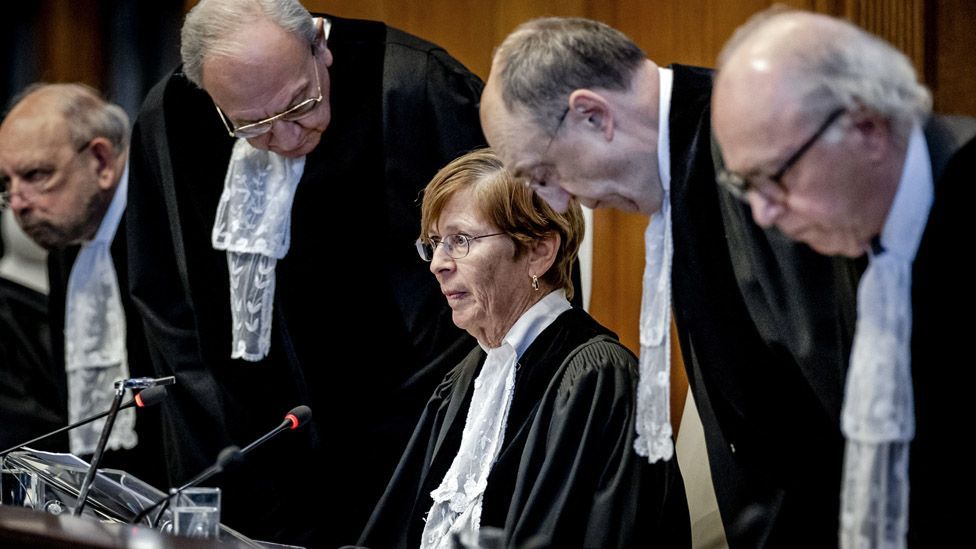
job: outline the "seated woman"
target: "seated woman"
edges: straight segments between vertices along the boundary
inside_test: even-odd
[[[676,460],[650,465],[633,451],[637,368],[635,357],[589,315],[566,301],[572,295],[571,270],[584,231],[581,209],[575,202],[566,214],[558,214],[506,171],[490,150],[479,150],[457,159],[440,171],[426,188],[422,206],[422,230],[417,245],[421,257],[428,261],[453,312],[453,321],[480,343],[445,379],[430,400],[393,477],[361,537],[360,545],[376,548],[453,547],[454,537],[477,540],[478,533],[496,532],[492,547],[689,547],[689,523],[684,491]]]

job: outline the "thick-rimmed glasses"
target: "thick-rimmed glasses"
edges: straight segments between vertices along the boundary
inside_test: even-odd
[[[323,99],[317,62],[315,61],[313,52],[313,64],[317,89],[317,97],[311,97],[277,114],[259,121],[242,125],[238,127],[234,127],[222,110],[214,103],[216,109],[230,136],[236,138],[249,139],[257,137],[267,133],[271,130],[274,122],[280,120],[295,122],[310,114]]]
[[[778,195],[785,196],[786,190],[782,182],[782,178],[791,167],[795,165],[837,119],[846,112],[846,108],[840,107],[831,112],[825,120],[811,136],[791,155],[784,162],[772,175],[767,176],[760,174],[748,176],[727,170],[721,169],[716,176],[717,182],[740,200],[747,201],[748,191],[756,191],[768,198]],[[769,189],[770,184],[776,187],[775,192]]]
[[[462,234],[454,234],[445,236],[443,239],[435,237],[428,239],[418,239],[415,244],[417,250],[419,255],[423,260],[428,262],[432,261],[437,247],[443,244],[443,248],[447,255],[453,259],[460,259],[466,256],[469,252],[471,242],[476,240],[493,236],[504,235],[508,233],[502,232],[477,236],[470,236]]]
[[[60,182],[64,181],[64,178],[52,178],[57,169],[46,167],[32,168],[20,177],[17,192],[23,199],[32,201],[38,196],[48,193]],[[9,206],[13,192],[11,188],[11,178],[6,175],[0,175],[0,212]],[[66,165],[83,152],[88,149],[92,142],[91,138],[74,150],[73,154],[65,164]]]

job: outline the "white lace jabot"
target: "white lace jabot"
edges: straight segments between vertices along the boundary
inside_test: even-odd
[[[912,305],[911,298],[912,266],[927,220],[933,199],[933,181],[928,153],[921,129],[917,125],[912,131],[899,186],[880,238],[881,249],[874,251],[859,285],[856,327],[842,413],[842,429],[846,439],[845,459],[841,497],[841,548],[846,549],[897,549],[906,547],[909,494],[909,447],[915,432],[913,384],[911,374]]]
[[[127,361],[126,323],[117,276],[111,254],[111,246],[127,204],[128,165],[126,165],[109,207],[93,240],[82,245],[69,275],[65,307],[64,347],[68,394],[69,422],[73,423],[85,418],[108,410],[114,398],[114,381],[130,377]],[[133,448],[137,443],[135,411],[131,409],[119,412],[107,445],[108,449]],[[69,432],[70,451],[74,454],[92,454],[106,420],[102,419],[74,429]]]
[[[638,386],[635,451],[652,462],[671,459],[674,451],[670,418],[670,337],[671,315],[671,270],[673,251],[672,228],[670,205],[670,184],[671,180],[669,126],[670,99],[672,90],[673,72],[667,69],[660,69],[659,133],[657,153],[660,178],[663,192],[660,212],[653,215],[645,232],[645,255],[640,322],[640,335],[639,382]]]
[[[252,361],[262,360],[269,353],[275,285],[275,262],[285,256],[290,246],[291,211],[294,194],[304,170],[305,157],[294,159],[251,147],[245,139],[239,139],[234,145],[217,211],[212,234],[213,249],[227,251],[232,319],[232,344],[231,357]]]
[[[571,308],[563,290],[556,290],[546,296],[522,315],[505,336],[501,347],[486,349],[487,357],[480,373],[474,382],[474,391],[466,419],[458,452],[440,485],[431,494],[434,503],[428,513],[421,541],[421,548],[451,548],[453,535],[465,533],[476,539],[479,531],[483,496],[491,469],[500,452],[504,439],[508,413],[514,393],[515,375],[518,359],[541,332],[556,320],[559,315]]]

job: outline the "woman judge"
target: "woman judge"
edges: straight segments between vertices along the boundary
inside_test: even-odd
[[[633,451],[637,375],[635,357],[583,310],[571,308],[567,298],[572,296],[571,270],[583,233],[582,213],[577,203],[561,216],[508,173],[490,150],[479,150],[457,159],[440,171],[425,190],[422,207],[422,231],[416,247],[437,279],[453,313],[453,322],[479,340],[479,345],[447,376],[431,398],[394,475],[363,534],[359,544],[375,548],[453,547],[454,538],[478,540],[478,533],[494,532],[493,547],[688,547],[690,539],[686,500],[676,460],[650,465]]]

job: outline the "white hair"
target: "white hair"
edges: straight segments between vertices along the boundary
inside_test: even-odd
[[[247,27],[257,21],[268,20],[310,44],[315,40],[315,27],[310,13],[296,0],[203,0],[188,13],[181,31],[181,53],[184,75],[197,86],[202,87],[203,62],[207,57],[216,56],[232,57],[240,52],[241,47],[247,40]]]

